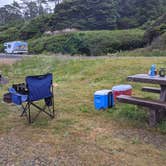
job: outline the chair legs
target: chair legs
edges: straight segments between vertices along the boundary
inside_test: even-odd
[[[28,103],[28,117],[29,123],[33,122],[31,120],[31,112],[30,107],[30,103]]]
[[[54,102],[52,106],[51,106],[47,106],[46,104],[42,107],[41,107],[36,104],[32,102],[27,102],[25,106],[22,104],[22,107],[23,111],[20,116],[21,118],[24,114],[27,118],[29,123],[33,123],[37,118],[41,112],[45,113],[46,114],[52,118],[54,118],[55,114],[54,106]],[[35,116],[35,118],[34,116],[32,121],[31,112],[31,106],[32,106],[38,109],[38,112]],[[51,109],[50,107],[51,107],[53,108]]]

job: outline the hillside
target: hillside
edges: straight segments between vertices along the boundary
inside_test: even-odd
[[[55,7],[55,13],[46,17],[38,18],[34,19],[21,28],[20,33],[21,38],[23,35],[23,39],[31,38],[33,35],[42,33],[44,31],[49,31],[47,30],[53,31],[61,29],[70,28],[75,28],[81,30],[105,30],[122,29],[135,28],[140,26],[146,23],[146,22],[150,22],[155,20],[164,13],[166,8],[166,4],[165,0],[146,0],[142,1],[138,0],[96,0],[98,1],[90,0],[87,1],[83,0],[71,0],[69,1],[65,1]],[[36,28],[40,30],[36,32]]]
[[[142,30],[136,29],[132,29],[130,30],[116,30],[110,31],[106,30],[94,31],[84,31],[76,32],[68,34],[50,35],[45,35],[36,39],[29,40],[29,46],[30,50],[28,50],[32,53],[37,53],[48,52],[59,53],[75,55],[75,54],[93,56],[103,55],[107,55],[109,53],[114,53],[119,51],[128,50],[132,50],[136,48],[140,48],[144,46],[145,44],[143,40],[144,31]]]
[[[37,35],[38,36],[42,34],[46,31],[54,31],[60,29],[71,28],[75,28],[81,30],[101,30],[105,29],[109,30],[116,29],[122,29],[135,28],[140,26],[144,24],[155,20],[164,13],[166,8],[166,4],[165,0],[146,0],[142,1],[138,0],[96,0],[98,1],[90,0],[87,1],[83,0],[69,0],[58,4],[55,8],[54,14],[43,15],[35,18],[30,21],[26,21],[23,25],[19,23],[15,25],[18,26],[17,31],[19,33],[18,38],[26,40],[33,37]],[[12,27],[9,25],[10,29]]]
[[[161,35],[165,30],[165,15],[162,15],[166,8],[166,2],[163,0],[153,1],[155,0],[147,0],[143,1],[137,0],[100,0],[96,1],[90,0],[86,1],[82,0],[67,0],[69,1],[64,1],[56,6],[54,14],[41,15],[29,21],[15,23],[8,25],[0,26],[0,51],[3,51],[3,43],[7,41],[18,40],[27,40],[29,43],[31,53],[40,53],[44,51],[50,51],[56,53],[58,52],[72,54],[100,55],[117,52],[123,50],[129,50],[142,47],[147,43],[151,43],[153,39]],[[46,31],[53,32],[57,30],[65,29],[66,28],[75,28],[82,33],[62,34],[61,35],[45,36]],[[147,30],[143,39],[143,31],[139,31],[140,33],[138,38],[138,30],[131,29],[127,34],[119,31],[118,33],[123,35],[120,37],[115,29],[127,29],[136,27],[141,28],[141,26],[148,29]],[[110,33],[105,33],[104,31],[92,32],[97,29],[102,30],[107,29],[116,31],[110,31]],[[61,42],[57,45],[49,42]],[[86,33],[86,30],[94,30]],[[134,36],[133,30],[137,34]],[[33,44],[37,42],[37,46]],[[94,41],[95,45],[91,45]],[[163,43],[163,36],[161,41]],[[56,46],[56,48],[52,47]]]

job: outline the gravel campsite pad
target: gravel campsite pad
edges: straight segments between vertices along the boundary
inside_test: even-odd
[[[64,165],[69,166],[88,165],[113,165],[117,166],[130,165],[147,165],[149,164],[153,166],[164,165],[166,164],[165,156],[166,148],[166,136],[158,133],[154,133],[143,129],[134,129],[129,127],[127,128],[121,126],[112,121],[105,120],[101,117],[90,117],[84,114],[73,114],[67,115],[67,113],[58,113],[58,119],[48,120],[48,125],[39,128],[40,119],[36,124],[29,125],[25,122],[25,118],[20,120],[17,112],[11,112],[8,120],[9,120],[5,130],[0,135],[0,165],[5,166],[41,166],[55,166]],[[11,125],[15,123],[12,127]]]

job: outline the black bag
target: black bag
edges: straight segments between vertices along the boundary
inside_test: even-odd
[[[45,104],[48,106],[52,106],[53,102],[52,104],[52,97],[49,97],[44,99],[45,100]]]
[[[3,96],[3,101],[7,103],[12,103],[12,94],[10,93],[5,93]]]
[[[18,84],[13,84],[12,86],[16,91],[18,93],[23,94],[27,94],[27,91],[25,83],[20,83]]]

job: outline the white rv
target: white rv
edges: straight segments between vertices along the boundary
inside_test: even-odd
[[[4,43],[5,50],[4,48],[5,53],[12,54],[17,54],[28,53],[28,46],[27,42],[17,41],[11,41],[13,42],[8,42]]]

